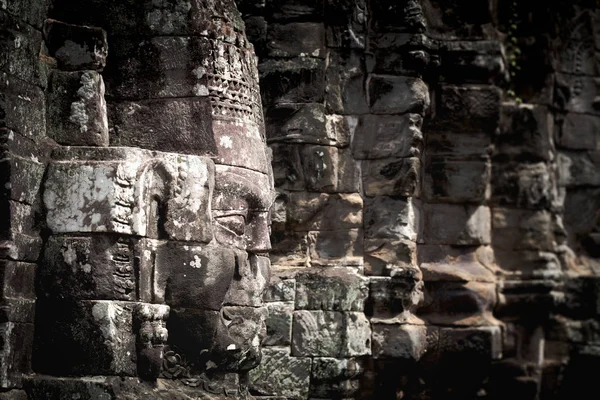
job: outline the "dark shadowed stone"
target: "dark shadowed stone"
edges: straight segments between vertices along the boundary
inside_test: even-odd
[[[309,311],[294,311],[292,342],[292,355],[300,356],[344,357],[366,355],[371,354],[371,329],[367,319],[363,313],[355,312]]]
[[[107,146],[109,142],[108,122],[106,104],[104,97],[104,83],[101,75],[95,71],[77,72],[64,72],[54,71],[50,76],[47,99],[48,135],[59,144],[81,146]]]
[[[270,258],[273,265],[284,266],[303,266],[307,264],[308,260],[308,245],[307,232],[287,232],[273,232],[271,236],[272,244],[272,248],[270,252]]]
[[[600,117],[589,115],[574,113],[568,113],[559,124],[555,133],[558,146],[575,150],[600,150]]]
[[[349,229],[345,230],[323,231],[313,231],[308,233],[309,252],[312,265],[335,266],[361,266],[363,263],[363,232],[359,229]]]
[[[362,161],[363,187],[366,195],[369,197],[378,196],[399,196],[406,197],[418,195],[419,190],[420,162],[419,158],[392,158],[381,160],[370,160]]]
[[[325,29],[323,23],[295,22],[285,24],[273,23],[269,25],[267,40],[268,57],[294,57],[294,56],[325,58]]]
[[[391,358],[418,361],[427,349],[427,327],[423,325],[402,324],[377,322],[372,324],[373,334],[373,357],[377,359],[382,358]]]
[[[404,268],[416,265],[417,247],[415,241],[405,240],[375,239],[367,238],[364,242],[364,253],[365,251],[364,266],[366,275],[375,275],[388,276],[394,273],[395,270]]]
[[[487,360],[499,359],[502,355],[502,334],[501,327],[497,326],[489,326],[487,327],[478,327],[455,329],[457,328],[441,328],[439,334],[439,352],[448,355],[452,355],[457,358],[464,357],[468,357],[474,354]]]
[[[0,5],[0,9],[6,11],[14,16],[17,16],[38,29],[40,29],[46,17],[47,10],[50,2],[49,0],[10,0]]]
[[[0,9],[0,24],[2,31],[2,38],[0,38],[0,46],[3,50],[0,56],[0,72],[4,72],[14,76],[30,84],[42,87],[46,87],[46,82],[48,69],[47,65],[40,59],[39,55],[42,43],[42,34],[29,25],[24,23],[19,23],[16,19]]]
[[[22,375],[32,373],[31,364],[31,351],[33,340],[33,332],[34,328],[33,324],[18,323],[10,322],[0,323],[0,365],[2,365],[0,372],[0,388],[4,389],[11,388],[22,387]]]
[[[567,111],[587,114],[600,115],[600,99],[598,95],[598,91],[600,83],[596,77],[574,75],[570,74],[558,73],[556,79],[567,88],[568,92],[564,107]]]
[[[481,206],[473,206],[442,204],[423,204],[423,211],[424,229],[423,238],[424,242],[430,244],[452,244],[456,245],[489,244],[490,240],[491,215],[489,207]]]
[[[11,322],[27,324],[34,323],[35,315],[35,300],[14,298],[8,298],[6,299],[0,299],[0,322]]]
[[[452,203],[482,203],[489,197],[490,191],[489,183],[491,176],[491,163],[484,161],[463,161],[445,157],[433,156],[429,156],[425,162],[423,193],[424,199],[433,202],[441,201]]]
[[[446,86],[441,87],[438,101],[436,101],[436,111],[435,118],[430,121],[430,129],[443,131],[448,130],[459,132],[472,132],[476,133],[483,132],[493,133],[497,127],[500,117],[500,110],[501,92],[499,88],[492,86]]]
[[[508,78],[508,69],[504,47],[497,41],[447,41],[443,42],[440,50],[443,68],[443,75],[447,81],[456,82],[479,82],[483,83],[502,82]]]
[[[106,63],[106,58],[108,54],[108,46],[106,32],[100,28],[85,26],[70,25],[56,20],[49,19],[45,21],[44,28],[45,43],[49,56],[53,57],[56,61],[59,69],[68,71],[79,70],[102,70]]]
[[[487,156],[492,151],[492,135],[483,133],[472,133],[465,135],[458,132],[428,132],[426,138],[426,147],[428,153],[438,155],[461,156],[470,156],[474,155],[481,156]]]
[[[383,0],[374,5],[372,10],[374,17],[377,22],[376,27],[377,31],[399,31],[420,32],[424,31],[426,26],[421,5],[416,1],[397,2],[393,0]]]
[[[135,338],[132,323],[133,303],[112,301],[84,301],[75,303],[62,300],[48,301],[38,301],[36,324],[36,347],[34,351],[34,363],[36,371],[62,375],[119,375],[134,376],[136,372],[135,355],[136,357]],[[65,348],[72,349],[65,353]]]
[[[295,287],[296,283],[295,279],[275,276],[273,276],[269,284],[264,296],[264,302],[293,302],[295,299]]]
[[[532,250],[553,251],[556,239],[553,227],[552,214],[547,211],[538,211],[518,209],[502,208],[494,208],[492,214],[492,224],[493,228],[492,243],[495,249],[510,250]]]
[[[261,95],[263,104],[290,103],[303,103],[318,102],[323,101],[325,81],[325,64],[323,60],[305,57],[293,60],[267,60],[259,65],[260,78],[261,82]]]
[[[475,282],[427,281],[425,285],[425,299],[419,310],[419,316],[429,324],[452,325],[462,326],[469,325],[496,325],[497,322],[492,313],[497,301],[497,288],[495,283],[481,282]]]
[[[493,203],[504,205],[513,205],[518,207],[531,209],[548,208],[555,204],[558,199],[558,190],[556,186],[556,179],[552,166],[545,163],[511,163],[503,164],[499,162],[493,164],[492,171],[492,194],[491,199]]]
[[[554,123],[552,115],[547,107],[536,105],[519,105],[512,103],[503,103],[502,108],[500,132],[495,141],[495,153],[502,158],[509,157],[522,160],[526,159],[529,161],[538,160],[551,161],[553,157],[552,153],[554,149],[553,137]]]
[[[468,247],[460,247],[429,245],[419,245],[419,266],[423,274],[423,278],[425,282],[436,281],[462,281],[495,282],[496,278],[494,274],[496,267],[494,263],[494,254],[490,246]]]
[[[395,318],[399,321],[406,322],[414,322],[415,317],[410,314],[414,309],[422,300],[423,297],[421,277],[422,278],[421,272],[414,266],[403,268],[398,268],[394,270],[391,277],[370,277],[368,308],[370,314],[378,318]]]
[[[555,252],[528,250],[505,250],[497,247],[494,252],[496,262],[508,279],[512,275],[516,278],[525,280],[532,279],[545,279],[550,280],[560,278],[562,274],[561,263]]]
[[[358,52],[343,50],[331,50],[328,57],[329,64],[326,74],[326,85],[325,103],[328,111],[338,114],[348,115],[349,114],[365,114],[369,111],[364,81],[365,77],[365,73],[361,56]]]
[[[348,311],[362,311],[368,294],[368,281],[351,269],[345,268],[324,268],[300,273],[296,275],[296,291],[295,306],[297,310],[303,310]]]
[[[418,156],[422,147],[423,136],[420,130],[422,119],[418,114],[408,114],[401,116],[383,116],[367,115],[359,117],[354,133],[352,146],[353,150],[353,156],[357,159],[377,159],[391,157],[403,157]]]
[[[22,390],[14,389],[16,390],[10,390],[6,392],[0,392],[0,400],[28,400],[28,397],[26,392]]]
[[[216,155],[217,150],[211,122],[211,108],[209,99],[204,97],[197,98],[154,100],[147,100],[135,102],[112,103],[109,107],[109,114],[112,129],[110,141],[112,146],[131,146],[154,150],[178,152],[187,154]]]
[[[0,92],[3,94],[0,97],[0,128],[6,127],[20,134],[29,139],[36,140],[42,138],[46,132],[46,119],[45,96],[40,88],[32,84],[26,83],[5,73],[0,73]]]
[[[267,348],[263,350],[263,359],[260,365],[255,369],[250,372],[250,390],[257,394],[275,396],[283,396],[288,399],[299,400],[307,397],[309,389],[311,362],[311,357],[291,357],[288,350],[284,349],[271,349]]]
[[[600,186],[600,176],[597,172],[600,165],[600,151],[580,152],[571,152],[562,152],[558,153],[558,183],[562,186],[572,187],[577,186]]]
[[[5,299],[13,298],[35,300],[35,282],[36,264],[4,260],[0,260],[0,302]]]
[[[401,77],[376,75],[371,77],[369,84],[370,109],[373,114],[398,114],[408,112],[423,114],[425,110],[429,107],[429,93],[427,85],[420,79]]]
[[[44,165],[39,162],[35,159],[23,158],[16,156],[10,155],[0,161],[0,197],[4,199],[9,199],[28,204],[33,204],[38,194],[39,189],[44,171]]]
[[[291,339],[292,317],[294,309],[294,303],[286,303],[272,302],[267,304],[268,315],[266,321],[267,333],[265,338],[262,343],[263,346],[289,346],[291,343]]]
[[[356,359],[315,358],[314,357],[311,375],[311,396],[321,398],[352,397],[358,390],[360,386],[359,379],[363,372],[363,368],[360,362]]]
[[[291,0],[283,2],[267,0],[266,9],[273,19],[278,21],[285,20],[303,19],[308,18],[322,17],[322,8],[318,1],[312,0]]]
[[[329,230],[349,228],[357,228],[362,226],[362,210],[363,202],[360,196],[356,193],[348,194],[340,194],[310,193],[303,192],[299,193],[291,193],[288,208],[288,222],[290,227],[295,231],[320,230]]]
[[[327,118],[323,104],[286,104],[275,105],[267,110],[265,115],[266,123],[266,134],[269,142],[310,143],[314,144],[335,145],[343,144],[345,140],[337,135],[332,131],[326,129]]]

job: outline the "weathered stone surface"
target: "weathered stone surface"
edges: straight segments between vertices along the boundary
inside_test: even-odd
[[[324,25],[320,23],[302,22],[293,22],[285,24],[274,23],[269,25],[267,39],[268,57],[293,57],[298,56],[303,57],[307,56],[321,58],[325,58],[325,30]]]
[[[575,113],[568,113],[559,124],[556,133],[557,146],[575,150],[600,150],[600,117],[590,115]]]
[[[259,65],[261,85],[261,97],[264,104],[291,103],[304,103],[319,102],[323,100],[324,94],[325,66],[323,60],[306,57],[296,60],[267,60]]]
[[[362,311],[368,294],[368,281],[351,269],[345,268],[320,268],[314,271],[310,271],[302,272],[296,275],[296,286],[295,309],[300,310],[348,311]]]
[[[98,73],[93,71],[79,72],[64,72],[54,71],[50,76],[47,99],[48,135],[60,144],[79,146],[108,146],[109,140],[108,123],[106,105],[104,97],[104,84],[102,76]]]
[[[600,103],[598,97],[598,93],[600,82],[596,77],[557,73],[556,78],[559,83],[565,91],[562,105],[567,111],[587,114],[600,115]]]
[[[272,243],[272,249],[270,252],[270,257],[272,265],[289,266],[305,266],[308,262],[308,243],[307,232],[291,232],[274,232],[271,237]]]
[[[476,245],[490,243],[491,216],[489,208],[484,206],[470,206],[443,204],[423,204],[422,208],[424,221],[423,242],[430,244]]]
[[[383,160],[372,160],[362,161],[362,168],[363,188],[367,197],[380,196],[400,196],[404,197],[415,196],[419,193],[420,162],[418,158],[392,158]]]
[[[394,273],[395,270],[404,268],[416,265],[417,255],[417,246],[414,241],[406,240],[372,239],[366,238],[364,242],[364,270],[366,275],[377,275],[388,276]]]
[[[153,150],[170,151],[190,154],[213,155],[217,153],[215,140],[210,122],[211,109],[209,100],[205,97],[196,98],[157,100],[149,100],[134,102],[113,103],[109,105],[109,117],[112,131],[110,139],[111,145],[124,146],[134,146]]]
[[[39,29],[46,17],[47,9],[50,1],[46,0],[39,1],[35,0],[12,0],[0,5],[0,9],[5,11],[14,16],[17,16],[35,27]]]
[[[27,204],[33,204],[38,194],[44,172],[44,165],[34,158],[32,159],[20,157],[8,154],[6,158],[0,160],[0,197],[8,201],[8,199]]]
[[[33,84],[26,83],[6,73],[2,72],[0,75],[0,90],[3,94],[0,98],[0,127],[6,127],[20,134],[29,139],[37,140],[43,137],[46,132],[46,119],[45,96],[43,91],[38,87]]]
[[[416,319],[411,313],[423,299],[421,273],[415,266],[394,270],[391,277],[370,277],[368,308],[370,314],[378,318],[394,318],[398,321],[415,323]]]
[[[33,332],[34,328],[33,324],[28,324],[8,322],[2,322],[0,326],[0,388],[7,389],[21,387],[22,374],[29,374],[32,372],[31,365],[31,350],[33,339]]]
[[[303,355],[330,357],[342,357],[366,355],[371,354],[371,329],[367,319],[363,313],[353,312],[313,311],[294,311],[292,342],[292,354],[296,356],[305,356]]]
[[[303,399],[308,395],[311,365],[311,357],[291,357],[287,350],[275,349],[267,349],[263,349],[263,360],[259,367],[250,372],[250,388],[255,392],[263,395],[280,396],[292,399]]]
[[[595,151],[593,152],[562,152],[558,153],[558,183],[562,186],[572,187],[575,186],[600,186],[600,175],[596,173],[600,164],[600,152]]]
[[[266,336],[262,343],[265,346],[288,346],[291,344],[292,324],[292,317],[294,309],[294,303],[286,303],[272,302],[267,304],[268,315],[266,321],[266,327],[267,331]]]
[[[348,115],[349,114],[364,114],[369,112],[369,106],[366,100],[366,91],[364,83],[365,73],[361,56],[358,52],[343,50],[330,50],[327,59],[329,67],[326,72],[326,83],[325,104],[328,110],[336,114]]]
[[[494,203],[504,205],[512,205],[523,208],[549,208],[555,203],[558,197],[555,174],[551,166],[545,163],[534,163],[520,164],[515,163],[507,164],[497,163],[493,165],[492,182],[492,195],[491,199]]]
[[[536,160],[551,161],[553,157],[554,145],[553,140],[554,124],[551,113],[547,107],[528,104],[503,103],[500,124],[500,132],[495,143],[496,148],[495,152],[503,157],[508,157],[520,159],[528,158],[531,161]]]
[[[419,266],[423,274],[423,278],[425,282],[435,281],[494,282],[497,280],[494,274],[496,269],[493,250],[490,246],[468,247],[457,247],[438,245],[420,245],[418,250]]]
[[[458,132],[427,132],[425,145],[428,153],[437,155],[460,156],[488,156],[492,149],[492,135],[484,133],[472,133],[465,135]]]
[[[62,70],[102,70],[106,63],[106,58],[108,54],[108,46],[106,32],[100,28],[73,25],[50,19],[45,21],[44,30],[45,44],[49,54],[52,57],[57,61],[58,68]]]
[[[311,373],[311,387],[310,394],[315,397],[322,398],[329,398],[341,396],[353,396],[359,390],[360,384],[359,379],[363,371],[361,363],[356,359],[315,358],[314,357]]]
[[[378,322],[372,324],[373,334],[373,358],[391,358],[418,361],[427,349],[427,327],[423,325],[397,324]]]
[[[489,183],[491,176],[491,166],[489,162],[483,161],[466,161],[437,156],[430,156],[425,162],[423,186],[423,196],[425,200],[433,202],[464,203],[468,202],[473,203],[482,203],[489,197],[490,191]]]
[[[424,110],[429,107],[429,93],[427,85],[420,79],[390,76],[373,75],[369,82],[369,94],[371,102],[370,107],[371,112],[375,114],[398,114],[408,112],[423,114]]]
[[[431,122],[431,128],[437,130],[448,130],[465,133],[470,132],[477,133],[482,132],[493,133],[497,126],[500,118],[500,108],[501,94],[500,89],[492,86],[450,86],[446,85],[441,88],[439,99],[436,103],[436,113],[435,117]]]
[[[277,104],[267,110],[265,115],[266,129],[266,134],[269,142],[282,142],[322,144],[333,145],[336,141],[336,136],[330,137],[325,129],[326,119],[324,105],[316,103],[303,104],[285,103],[283,104]]]
[[[483,41],[443,41],[440,49],[443,66],[443,73],[446,80],[454,82],[459,81],[490,83],[508,78],[508,71],[505,50],[502,44],[497,41],[491,40]]]
[[[132,325],[132,303],[108,301],[90,301],[74,303],[63,301],[39,301],[36,322],[36,342],[34,365],[36,371],[62,375],[119,375],[134,376],[136,372],[135,355],[135,336]],[[72,349],[67,353],[62,350],[66,348]]]
[[[4,299],[24,299],[35,300],[35,282],[36,264],[1,260],[0,263],[0,302]]]
[[[2,6],[0,13],[0,20],[2,24],[2,31],[3,35],[0,44],[4,50],[0,59],[0,71],[7,73],[30,84],[42,87],[46,86],[48,67],[39,59],[39,52],[41,48],[42,40],[42,34],[29,25],[24,23],[20,23],[15,17],[11,16],[4,11]]]
[[[296,286],[296,281],[292,278],[282,277],[278,277],[275,270],[271,280],[265,292],[264,298],[265,302],[292,302],[295,300]]]
[[[498,266],[502,269],[502,273],[509,279],[512,277],[525,280],[532,279],[549,279],[547,280],[557,279],[562,276],[561,262],[555,253],[546,251],[526,250],[504,250],[500,248],[495,250],[495,259]]]
[[[492,243],[495,248],[505,250],[535,250],[550,251],[554,250],[555,240],[552,216],[548,211],[532,211],[520,209],[498,208],[494,208],[492,213],[493,227]]]
[[[391,157],[403,157],[418,156],[422,145],[423,136],[420,130],[422,119],[418,114],[408,114],[401,116],[383,116],[370,115],[360,116],[354,132],[352,145],[353,149],[353,154],[356,159],[377,159]]]
[[[476,327],[456,329],[457,328],[440,328],[439,335],[439,347],[438,351],[442,354],[454,355],[456,357],[465,357],[475,355],[482,357],[488,360],[494,360],[499,359],[502,355],[502,334],[500,326],[491,326],[487,327]]]
[[[308,233],[308,245],[310,258],[313,265],[336,266],[361,266],[363,263],[363,231],[359,229],[348,229],[344,230],[322,231],[312,231]]]
[[[370,239],[379,239],[400,240],[405,239],[415,241],[419,230],[420,218],[420,212],[418,204],[413,200],[407,201],[385,196],[380,196],[365,200],[364,217],[365,236]]]
[[[419,311],[419,316],[429,324],[452,325],[460,326],[471,325],[477,326],[484,325],[493,325],[497,324],[492,312],[497,302],[496,284],[485,282],[461,282],[427,281],[425,287],[425,298],[422,306]]]
[[[303,193],[291,193],[288,205],[288,222],[290,227],[295,231],[318,230],[322,231],[329,230],[349,228],[350,229],[362,226],[362,210],[363,202],[360,196],[356,193],[348,194],[340,194],[330,195],[322,193]]]
[[[329,48],[364,49],[366,44],[367,20],[368,11],[365,0],[359,0],[352,2],[343,1],[341,2],[326,2],[324,5],[324,15],[327,22],[327,44]]]

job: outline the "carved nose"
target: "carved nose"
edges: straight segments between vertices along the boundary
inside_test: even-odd
[[[254,215],[247,228],[247,251],[257,253],[271,251],[269,213],[267,212],[259,212]]]

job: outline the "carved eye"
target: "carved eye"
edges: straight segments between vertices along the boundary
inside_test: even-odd
[[[216,218],[217,222],[223,227],[232,232],[238,236],[243,236],[245,232],[246,221],[245,220],[245,216],[237,214],[235,215],[222,216]]]

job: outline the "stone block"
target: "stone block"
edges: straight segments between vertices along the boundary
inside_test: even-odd
[[[273,302],[267,304],[268,315],[266,321],[267,334],[262,343],[263,346],[288,346],[291,344],[292,324],[292,317],[294,309],[293,303],[285,303]]]
[[[378,322],[372,324],[373,334],[373,359],[391,358],[413,361],[418,361],[427,350],[427,327],[423,325],[399,324]]]
[[[136,336],[133,330],[133,304],[128,302],[104,301],[91,301],[71,302],[62,300],[50,301],[38,301],[38,311],[36,321],[36,328],[34,368],[38,372],[57,375],[113,375],[136,376]],[[70,348],[71,352],[65,352],[64,348]]]
[[[0,97],[0,127],[6,127],[20,134],[29,139],[37,140],[45,136],[46,132],[46,117],[45,96],[43,91],[38,87],[33,84],[27,83],[4,72],[0,72],[0,92],[3,94]]]
[[[325,231],[313,231],[308,233],[308,242],[310,258],[312,265],[335,266],[363,266],[363,231],[359,229],[345,229],[347,230]]]
[[[36,231],[36,224],[37,210],[33,207],[26,204],[10,200],[3,200],[5,201],[0,201],[1,208],[0,215],[2,218],[0,221],[0,238],[6,240],[15,239],[17,235],[21,234],[36,237],[38,233]]]
[[[378,318],[394,318],[398,321],[414,323],[416,319],[411,313],[423,299],[422,284],[421,279],[422,275],[418,268],[413,266],[401,269],[396,269],[391,277],[370,277],[368,308],[370,314]]]
[[[184,97],[204,97],[209,95],[208,58],[212,53],[213,48],[208,38],[194,37],[167,36],[165,37],[155,37],[149,40],[141,41],[137,38],[121,38],[111,43],[109,62],[107,66],[107,82],[110,88],[109,94],[118,98],[136,100],[151,98]]]
[[[52,138],[58,143],[63,145],[86,146],[107,146],[109,142],[108,122],[106,104],[104,97],[104,84],[102,75],[94,71],[78,72],[63,72],[55,71],[50,75],[47,99],[48,136]]]
[[[323,60],[307,57],[291,60],[269,60],[262,62],[259,66],[261,85],[261,96],[263,104],[268,105],[282,103],[317,103],[323,101],[325,89],[325,64]]]
[[[495,82],[503,82],[503,80],[508,78],[508,69],[506,63],[506,57],[504,48],[500,42],[491,40],[475,41],[443,41],[440,51],[440,57],[443,61],[443,74],[447,81],[458,82],[462,81],[488,83]]]
[[[423,239],[424,243],[433,244],[471,245],[490,244],[491,217],[490,208],[483,206],[453,205],[449,204],[423,204],[423,210],[424,228]]]
[[[337,140],[335,136],[330,136],[326,128],[326,120],[325,109],[323,105],[315,103],[303,104],[283,103],[285,104],[276,104],[266,110],[265,117],[266,126],[265,127],[268,142],[305,143],[331,145],[335,145]]]
[[[399,196],[403,197],[418,196],[419,190],[420,162],[419,158],[392,158],[381,160],[368,160],[362,161],[362,167],[363,189],[367,197],[382,196]]]
[[[541,162],[539,163],[513,163],[507,164],[495,163],[492,168],[492,202],[496,204],[516,206],[516,207],[534,209],[549,208],[558,201],[558,190],[556,186],[556,182],[555,173],[548,164]]]
[[[464,326],[497,325],[497,322],[492,313],[497,302],[497,287],[496,283],[482,282],[427,281],[425,285],[425,299],[419,310],[419,316],[429,324]]]
[[[53,57],[57,62],[58,68],[65,71],[86,70],[102,70],[106,63],[106,58],[108,54],[108,46],[106,33],[103,29],[95,27],[74,25],[64,23],[56,20],[49,19],[45,21],[44,28],[45,43],[49,56]]]
[[[561,73],[556,73],[556,79],[563,92],[563,96],[560,101],[565,104],[561,104],[567,111],[585,114],[600,115],[600,100],[598,95],[600,87],[600,79],[595,77],[576,75]]]
[[[268,57],[310,57],[325,58],[325,28],[322,23],[304,22],[291,22],[285,24],[275,23],[269,24],[267,38]]]
[[[0,5],[0,9],[5,11],[14,16],[17,16],[26,22],[38,29],[40,29],[46,17],[50,1],[46,0],[39,1],[35,0],[11,0]]]
[[[297,356],[348,357],[366,355],[371,354],[371,330],[369,322],[363,313],[355,312],[311,311],[294,311],[292,342],[292,355]]]
[[[368,292],[368,280],[363,277],[353,270],[346,268],[318,268],[314,270],[310,269],[305,272],[299,272],[296,276],[296,285],[295,308],[299,310],[349,311],[363,311]]]
[[[261,364],[256,368],[250,371],[249,375],[250,383],[250,390],[256,394],[274,396],[281,396],[287,399],[291,399],[298,400],[307,398],[309,389],[311,365],[311,357],[294,357],[290,356],[287,350],[265,348],[263,351],[263,358]]]
[[[555,134],[557,146],[573,150],[600,150],[600,117],[590,115],[575,113],[567,113],[563,120],[559,121]]]
[[[308,240],[306,232],[291,232],[273,232],[271,236],[272,248],[269,253],[272,265],[280,266],[304,266],[308,261]]]
[[[482,203],[489,197],[490,193],[491,163],[484,161],[472,161],[456,160],[451,158],[438,156],[429,156],[425,162],[423,188],[423,198],[428,201],[433,202],[460,203]]]
[[[418,3],[408,2],[409,3],[397,2],[393,0],[384,0],[377,3],[372,10],[374,19],[376,22],[377,31],[393,32],[402,31],[407,31],[412,33],[425,31],[425,21],[423,15],[423,11]]]
[[[486,327],[454,328],[440,328],[439,335],[439,352],[448,356],[453,356],[459,358],[464,358],[476,356],[484,359],[488,361],[496,360],[502,357],[502,331],[500,326],[486,326]]]
[[[525,280],[536,279],[549,280],[558,279],[563,275],[562,271],[561,262],[554,252],[530,250],[506,250],[498,248],[494,251],[496,263],[502,270],[506,280],[511,278]]]
[[[111,146],[130,146],[154,150],[167,151],[187,154],[210,155],[217,155],[217,147],[213,133],[210,100],[206,97],[194,97],[196,98],[164,99],[147,100],[136,102],[109,103],[109,118],[112,130],[110,140]]]
[[[419,156],[422,146],[423,136],[420,130],[422,122],[422,117],[417,114],[408,114],[400,116],[368,115],[358,117],[358,123],[355,128],[352,142],[353,156],[357,159],[379,159],[393,157],[404,157]]]
[[[600,176],[597,172],[600,165],[600,152],[594,151],[592,152],[560,152],[557,159],[558,167],[558,182],[560,186],[572,187],[579,186],[600,186]]]
[[[46,159],[49,155],[52,149],[47,143],[39,144],[8,128],[0,128],[0,158],[7,159],[14,155],[22,158],[31,160],[40,159]]]
[[[432,131],[427,133],[426,140],[426,146],[428,154],[441,155],[445,155],[453,157],[487,156],[491,153],[492,147],[492,135],[485,133],[475,133],[463,134],[459,132],[438,132]]]
[[[32,263],[19,262],[4,260],[0,260],[0,301],[4,299],[20,299],[35,300],[35,277],[37,265]]]
[[[389,276],[399,269],[415,266],[417,262],[417,246],[414,241],[406,240],[374,239],[366,238],[364,242],[364,271],[366,275]]]
[[[361,0],[354,3],[348,2],[326,2],[324,5],[324,17],[327,22],[327,44],[329,48],[358,49],[364,49],[366,42],[365,38],[367,29],[367,8],[365,0]]]
[[[500,121],[501,99],[501,92],[499,88],[492,86],[450,86],[446,85],[441,88],[439,95],[439,99],[436,103],[436,112],[435,117],[431,122],[429,129],[443,131],[451,131],[469,133],[494,133]]]
[[[43,242],[39,235],[32,236],[16,232],[11,232],[9,240],[3,240],[0,243],[0,258],[18,261],[33,262],[37,262],[40,253],[42,248]]]
[[[373,75],[370,79],[369,84],[370,109],[373,114],[399,114],[409,112],[416,113],[421,115],[428,109],[430,101],[428,87],[421,79],[396,76]]]
[[[0,72],[4,72],[30,84],[41,87],[45,87],[47,78],[48,68],[46,64],[40,59],[39,55],[42,44],[42,37],[41,33],[26,23],[21,23],[14,17],[8,14],[2,9],[0,9],[0,20],[2,35],[0,42],[3,51],[0,57]]]
[[[312,0],[293,0],[282,3],[277,1],[268,0],[266,3],[266,10],[273,19],[279,21],[287,20],[306,19],[322,16],[322,10],[319,2]]]
[[[326,82],[325,103],[327,110],[333,113],[345,115],[352,114],[365,114],[369,112],[364,82],[365,76],[365,71],[363,65],[362,56],[359,52],[344,50],[330,50],[328,56],[328,65],[326,73]]]
[[[6,392],[0,392],[0,400],[28,400],[28,397],[26,392],[22,390],[16,389],[14,390],[10,390]]]
[[[4,201],[11,200],[31,205],[33,204],[38,194],[44,172],[44,165],[36,160],[24,158],[13,155],[9,155],[0,162],[0,196]]]
[[[537,211],[520,209],[498,208],[494,208],[492,214],[492,223],[493,229],[492,242],[494,249],[509,250],[531,250],[554,251],[555,239],[552,215],[547,211]]]
[[[33,337],[33,332],[34,328],[33,324],[28,324],[8,322],[0,323],[0,388],[7,389],[18,387],[22,387],[22,375],[32,373],[31,364]]]
[[[418,252],[419,266],[423,274],[423,281],[428,282],[433,281],[496,282],[495,272],[497,268],[495,264],[494,252],[490,246],[464,247],[458,247],[443,245],[425,245],[419,245]]]
[[[11,322],[25,324],[33,324],[35,319],[35,305],[36,301],[32,299],[9,298],[7,299],[0,299],[0,323],[7,322]]]
[[[271,280],[263,298],[265,302],[295,302],[296,282],[294,278],[290,278],[280,277],[274,276]]]
[[[538,105],[507,103],[502,103],[500,130],[495,142],[495,153],[502,156],[517,160],[540,161],[551,161],[554,148],[553,137],[554,125],[553,116],[547,107]]]
[[[320,231],[340,229],[348,229],[357,228],[362,226],[363,216],[362,210],[363,204],[362,198],[357,193],[345,194],[341,194],[309,193],[303,192],[301,193],[290,193],[290,201],[288,205],[288,219],[289,227],[295,231],[320,230]]]
[[[310,393],[312,397],[325,398],[333,398],[350,397],[354,396],[360,387],[359,380],[364,370],[359,360],[355,359],[317,358],[313,358],[313,363],[311,373],[311,388]]]
[[[420,218],[420,211],[416,202],[412,200],[403,200],[385,196],[365,199],[364,216],[365,237],[371,239],[379,239],[400,240],[404,239],[415,241],[419,230]]]

